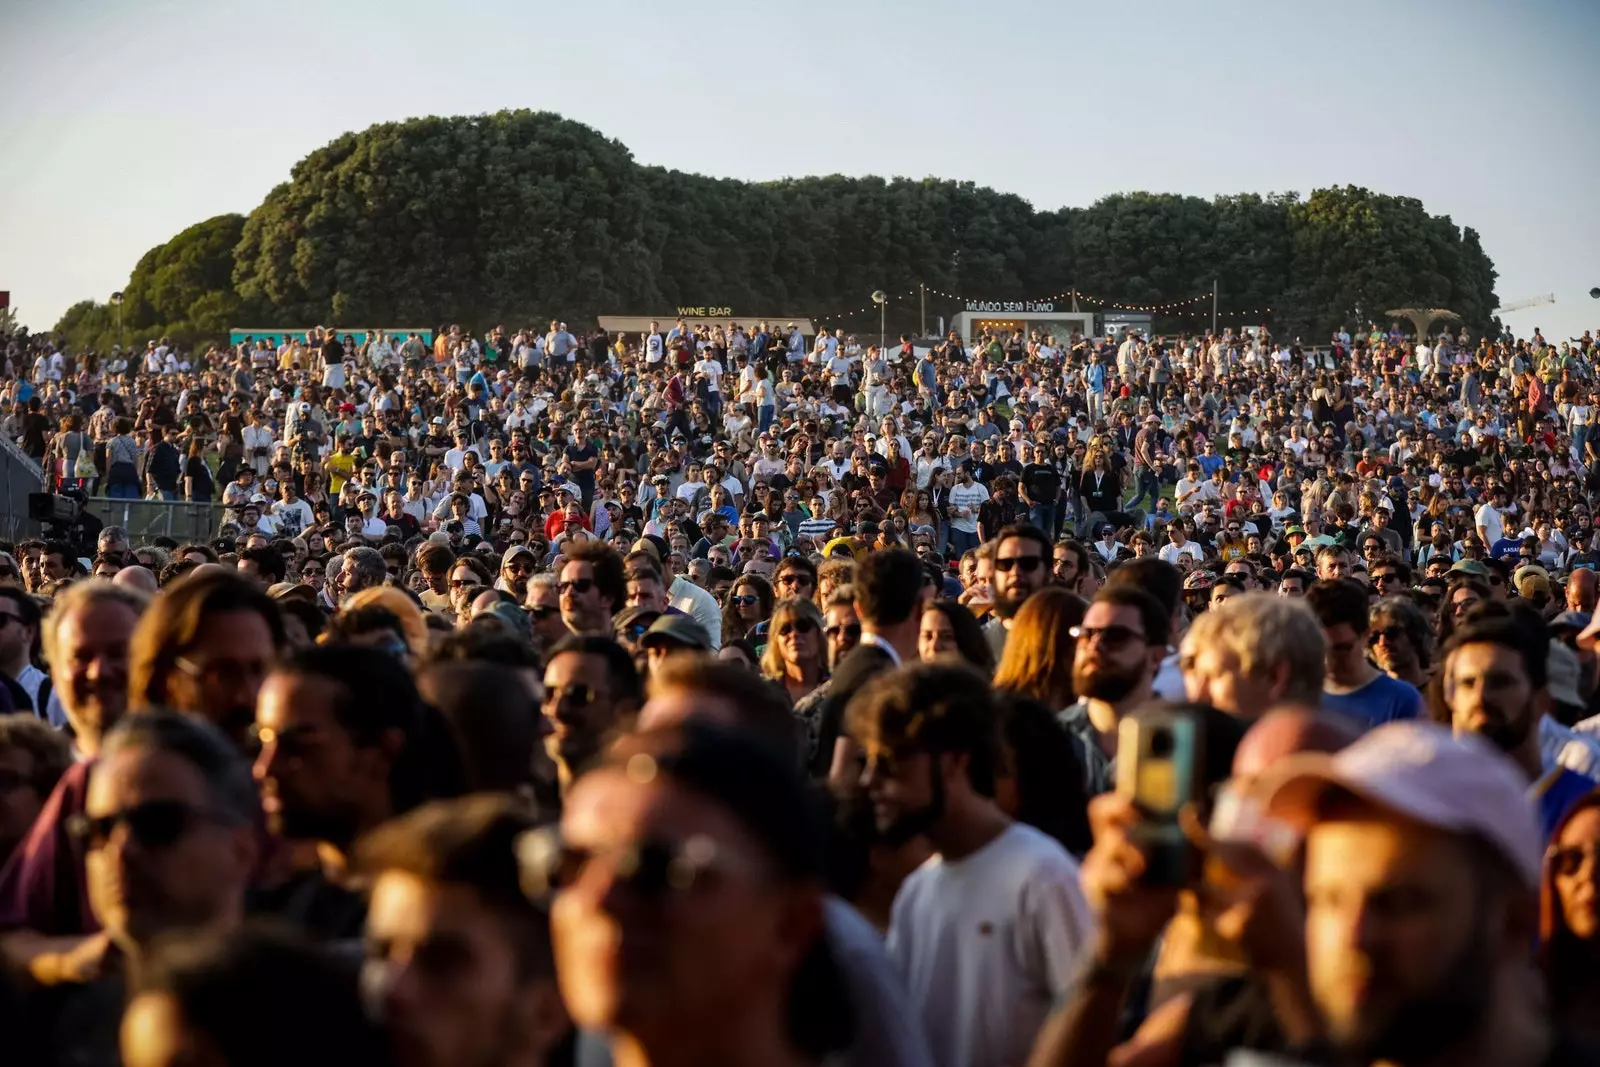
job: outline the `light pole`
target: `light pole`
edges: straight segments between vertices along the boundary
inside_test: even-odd
[[[116,309],[117,315],[117,333],[118,339],[117,343],[121,346],[125,347],[125,339],[123,335],[122,322],[122,306],[124,302],[124,295],[122,291],[114,291],[110,297],[110,301]]]
[[[872,293],[872,301],[880,306],[880,352],[886,347],[886,330],[885,326],[886,314],[887,294],[881,290],[877,290]]]

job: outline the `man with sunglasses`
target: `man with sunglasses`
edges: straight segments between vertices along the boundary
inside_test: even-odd
[[[543,714],[550,728],[545,737],[546,750],[556,765],[560,787],[564,792],[588,764],[595,759],[619,724],[627,722],[643,703],[643,683],[630,653],[609,636],[570,635],[548,649],[544,679]]]
[[[1374,668],[1367,658],[1369,615],[1367,591],[1352,578],[1318,581],[1307,590],[1306,601],[1321,623],[1326,643],[1322,707],[1347,715],[1368,728],[1392,721],[1419,717],[1424,709],[1418,689]]]
[[[993,618],[984,628],[985,636],[998,662],[1003,653],[1007,634],[1014,618],[1028,597],[1048,584],[1050,579],[1053,547],[1042,531],[1028,524],[1014,524],[1001,530],[995,540],[993,588],[994,592]]]
[[[128,976],[138,974],[158,940],[188,931],[224,932],[238,925],[244,915],[245,895],[260,850],[254,821],[258,803],[248,768],[230,741],[198,718],[160,710],[126,718],[107,734],[90,775],[83,813],[70,818],[67,831],[84,852],[88,902],[107,939],[77,955],[77,968],[46,987],[30,1009],[29,1024],[49,1062],[114,1063]]]
[[[1082,623],[1071,631],[1074,638],[1073,687],[1080,699],[1058,715],[1074,743],[1083,769],[1087,796],[1109,792],[1114,786],[1119,724],[1122,716],[1152,698],[1154,682],[1168,653],[1171,631],[1171,614],[1150,594],[1133,583],[1121,582],[1101,588],[1088,608]]]
[[[600,541],[570,542],[564,549],[565,559],[559,573],[558,589],[562,616],[569,630],[576,634],[609,635],[612,616],[625,605],[626,597],[625,573],[622,556],[613,548]]]
[[[495,586],[513,595],[519,604],[527,598],[528,583],[537,568],[538,562],[532,550],[523,545],[517,545],[510,548],[503,557],[500,566],[500,574]]]

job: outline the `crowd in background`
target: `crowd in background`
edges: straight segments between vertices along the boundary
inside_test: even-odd
[[[54,535],[0,546],[0,1026],[10,1062],[108,1064],[794,1064],[929,1065],[1224,1064],[1243,1051],[1309,1064],[1584,1064],[1600,1032],[1600,692],[1595,342],[1341,331],[1313,350],[1246,333],[1058,338],[1008,329],[879,347],[833,330],[809,338],[792,324],[665,324],[633,337],[574,331],[549,328],[355,337],[325,328],[195,352],[153,338],[141,353],[65,353],[43,336],[9,343],[4,430],[63,493],[220,503],[217,536],[186,543],[106,527],[87,545]]]

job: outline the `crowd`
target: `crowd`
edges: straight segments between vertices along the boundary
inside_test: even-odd
[[[1600,534],[1592,526],[1600,476],[1595,339],[1413,338],[1374,327],[1306,351],[1259,331],[1176,337],[1059,338],[1008,331],[883,347],[773,323],[586,333],[549,329],[353,337],[328,328],[195,352],[155,339],[140,353],[67,353],[43,336],[7,344],[4,431],[63,492],[221,503],[217,537],[187,544],[106,527],[87,545],[45,537],[0,545],[0,1040],[6,1064],[477,1067],[849,1064],[870,1067],[1264,1064],[1531,1067],[1600,1063]]]

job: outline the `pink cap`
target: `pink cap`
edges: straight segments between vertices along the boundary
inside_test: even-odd
[[[1371,803],[1429,826],[1456,833],[1477,835],[1499,850],[1530,886],[1538,886],[1542,855],[1542,833],[1523,775],[1501,752],[1474,735],[1454,736],[1449,729],[1429,722],[1405,721],[1381,725],[1336,754],[1308,753],[1285,759],[1264,775],[1260,787],[1270,813],[1307,827],[1314,821],[1317,802],[1330,786],[1342,787]]]

